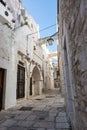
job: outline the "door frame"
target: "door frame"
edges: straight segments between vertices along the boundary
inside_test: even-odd
[[[30,96],[32,96],[32,77],[30,77]]]
[[[18,100],[22,98],[22,99],[25,98],[25,72],[25,67],[19,64],[17,65],[17,80],[16,93],[16,100]],[[21,82],[20,76],[19,78],[18,75],[20,75],[20,69],[21,71],[22,69],[21,73],[22,71],[24,74],[21,76],[24,76],[24,80]],[[22,95],[20,95],[20,90],[18,89],[21,89],[19,85],[20,84],[22,83],[23,84],[23,86],[22,90],[23,88]]]
[[[5,109],[5,103],[6,91],[6,73],[7,73],[6,69],[2,68],[0,68],[1,71],[2,69],[3,73],[3,82],[2,80],[3,84],[3,88],[2,93],[3,91],[2,98],[2,106],[1,110]]]

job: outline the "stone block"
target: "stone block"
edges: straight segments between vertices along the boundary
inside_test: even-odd
[[[67,118],[65,116],[61,117],[58,116],[56,119],[56,122],[65,123],[67,123]]]
[[[31,127],[34,123],[34,121],[20,121],[16,123],[16,126],[23,127]]]
[[[5,121],[1,124],[1,126],[5,126],[10,127],[16,124],[18,122],[12,119],[9,119]]]
[[[44,128],[37,128],[37,130],[47,130]]]
[[[45,121],[53,121],[51,122],[55,121],[55,117],[54,116],[50,116],[46,118]]]
[[[7,130],[27,130],[27,128],[19,127],[11,127]]]
[[[45,122],[43,121],[41,122],[42,121],[35,123],[33,127],[38,128],[38,127],[45,128],[50,128],[48,129],[54,128],[54,122]]]
[[[68,123],[56,123],[56,128],[63,129],[69,129],[70,128]]]
[[[5,127],[0,127],[0,130],[7,130],[7,128]]]
[[[30,115],[27,119],[26,117],[27,122],[28,120],[31,121],[32,121],[36,119],[38,117],[34,115]]]
[[[66,116],[66,113],[64,112],[59,112],[59,115],[57,116]]]
[[[29,116],[25,114],[21,114],[21,115],[15,117],[14,119],[17,120],[23,120],[27,118]]]

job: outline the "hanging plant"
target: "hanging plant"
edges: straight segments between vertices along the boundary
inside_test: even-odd
[[[8,23],[4,23],[4,26],[5,24],[8,28],[12,29],[12,28]]]
[[[25,25],[29,27],[30,27],[29,24],[28,20],[27,22],[26,20],[23,25]]]
[[[5,12],[5,15],[8,16],[9,16],[9,14],[6,10]]]
[[[29,25],[29,24],[26,20],[24,24],[25,25]]]
[[[10,12],[10,7],[8,7],[7,8]]]
[[[15,19],[12,19],[12,22],[15,23]]]

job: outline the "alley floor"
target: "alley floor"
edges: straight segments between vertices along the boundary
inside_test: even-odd
[[[64,98],[59,94],[57,89],[50,91],[48,93],[41,96],[37,96],[30,99],[31,100],[26,101],[23,103],[5,111],[1,111],[0,114],[0,130],[71,130],[70,126],[69,121],[66,114],[65,107]]]

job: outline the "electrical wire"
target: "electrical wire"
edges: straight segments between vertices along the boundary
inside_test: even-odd
[[[40,30],[39,31],[40,32],[41,32],[53,27],[54,26],[56,26],[56,24],[53,24],[53,25],[46,27]],[[27,35],[32,35],[38,33],[38,30],[37,32],[35,32]]]
[[[53,27],[54,26],[56,26],[56,24],[54,24],[52,25],[47,27],[40,30],[39,32],[46,30]]]

